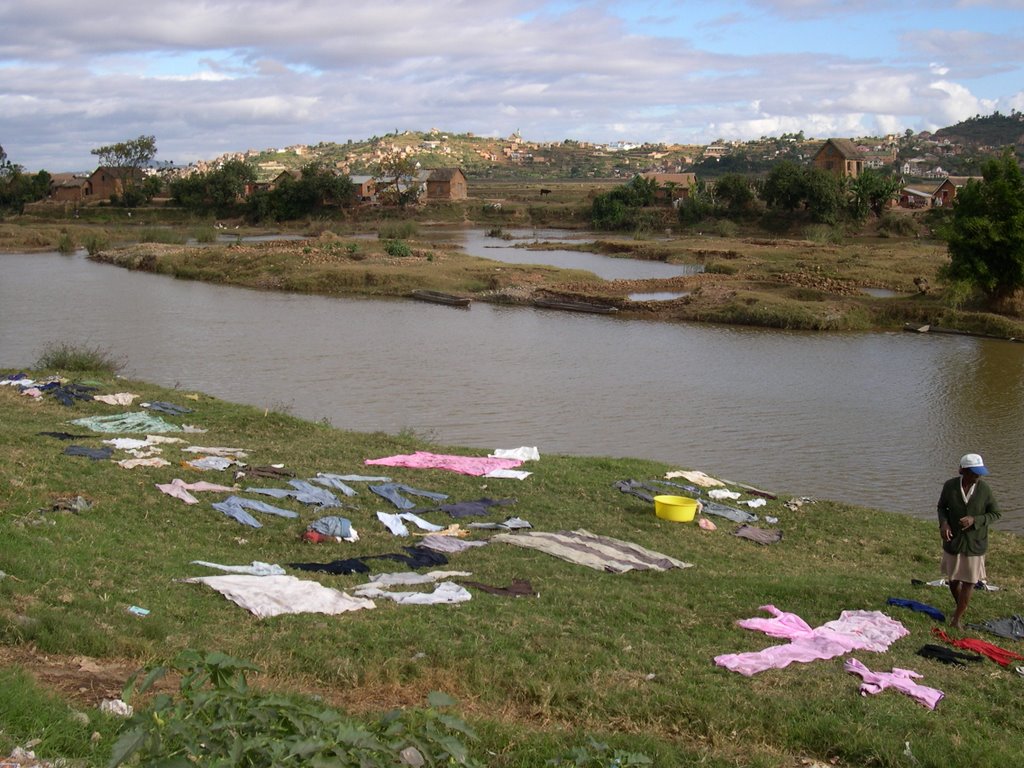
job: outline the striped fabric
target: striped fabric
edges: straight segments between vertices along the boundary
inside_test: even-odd
[[[538,550],[587,567],[613,573],[621,573],[633,570],[650,570],[663,571],[675,568],[687,568],[693,565],[632,543],[617,539],[594,534],[582,529],[573,531],[506,533],[497,534],[490,540]]]

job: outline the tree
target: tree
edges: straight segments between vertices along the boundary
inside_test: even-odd
[[[881,216],[885,208],[890,201],[898,197],[901,186],[900,179],[880,173],[872,169],[867,169],[850,184],[850,213],[854,219],[863,220],[869,211],[877,217]]]
[[[971,180],[959,190],[954,202],[952,216],[942,231],[947,243],[950,262],[943,272],[945,278],[966,283],[980,290],[989,298],[997,301],[1008,297],[1024,285],[1024,179],[1013,148],[1008,147],[1000,158],[987,161],[982,168],[982,181]]]
[[[256,180],[256,172],[252,165],[240,160],[228,160],[219,167],[205,173],[197,173],[172,181],[170,187],[172,198],[180,205],[195,212],[213,211],[217,215],[225,215],[237,204],[244,194],[248,184]]]
[[[834,174],[819,168],[811,168],[806,170],[804,204],[814,221],[829,224],[836,224],[842,213],[844,205],[844,190],[842,180]]]
[[[627,229],[635,226],[638,220],[638,210],[653,205],[656,199],[658,186],[655,178],[647,178],[637,175],[629,182],[619,186],[608,192],[595,196],[591,206],[591,219],[594,226],[598,229],[610,230]]]
[[[24,209],[25,204],[46,198],[49,193],[51,178],[50,174],[43,169],[34,175],[26,174],[22,166],[11,162],[0,145],[0,209],[9,209],[21,213]]]
[[[252,220],[291,220],[317,213],[329,205],[344,206],[352,204],[356,197],[355,188],[348,176],[339,174],[319,161],[313,161],[302,168],[297,177],[288,176],[274,189],[255,193],[249,198],[247,215]]]
[[[714,186],[714,195],[718,202],[726,207],[730,213],[737,213],[745,211],[753,204],[755,196],[749,180],[746,176],[736,173],[727,173],[718,179]]]
[[[765,182],[762,193],[764,200],[769,207],[791,212],[796,210],[803,204],[806,194],[806,168],[790,160],[784,160],[776,165],[769,174]]]
[[[396,154],[392,154],[384,158],[379,162],[378,171],[375,175],[377,182],[378,197],[385,204],[401,206],[415,202],[419,198],[420,188],[416,178],[417,168],[413,159]]]
[[[150,164],[157,152],[154,136],[141,135],[135,139],[104,146],[91,150],[91,154],[97,156],[100,165],[108,168],[111,174],[120,180],[121,188],[121,201],[126,205],[136,205],[144,199],[144,195],[138,188],[141,184],[142,169]]]

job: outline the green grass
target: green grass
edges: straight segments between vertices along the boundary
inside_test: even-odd
[[[9,666],[0,670],[0,761],[16,747],[23,747],[37,741],[31,748],[39,755],[49,754],[77,760],[92,765],[101,765],[106,762],[118,724],[113,718],[101,714],[95,709],[89,712],[74,709],[56,695],[40,687],[24,669]],[[101,738],[92,740],[93,732]]]
[[[184,470],[173,445],[164,450],[172,467],[134,470],[62,455],[64,445],[37,432],[69,429],[70,418],[117,411],[100,403],[34,402],[3,386],[0,398],[4,460],[0,467],[0,578],[0,642],[69,660],[83,656],[148,663],[169,661],[184,649],[216,650],[254,663],[263,671],[252,681],[262,689],[321,697],[322,702],[370,721],[391,708],[423,706],[429,691],[443,691],[458,701],[458,714],[481,735],[471,747],[476,758],[495,768],[539,766],[595,739],[615,750],[649,756],[655,765],[796,766],[804,759],[842,766],[1007,766],[1017,761],[1024,719],[1019,676],[990,662],[962,671],[916,657],[915,650],[933,640],[927,616],[902,609],[887,610],[912,632],[884,654],[854,654],[871,669],[912,668],[947,695],[934,713],[893,691],[870,697],[858,696],[859,679],[842,672],[842,659],[795,665],[749,678],[718,668],[714,655],[763,648],[777,641],[734,625],[770,602],[818,626],[847,609],[885,610],[888,596],[913,598],[949,610],[947,592],[909,584],[937,577],[938,541],[934,523],[819,499],[793,512],[782,505],[788,494],[759,511],[779,517],[784,539],[765,547],[729,535],[734,525],[716,517],[717,532],[656,519],[649,505],[612,487],[617,480],[660,478],[671,466],[640,460],[543,455],[528,481],[495,481],[432,470],[388,469],[397,481],[450,494],[452,500],[515,496],[517,503],[501,510],[528,519],[538,530],[582,529],[634,542],[695,564],[691,569],[614,575],[588,569],[536,552],[496,543],[453,556],[446,569],[471,571],[475,581],[500,585],[527,578],[541,597],[512,599],[475,592],[471,602],[453,606],[399,606],[379,600],[377,609],[334,617],[312,614],[258,620],[205,586],[180,583],[182,577],[214,573],[188,563],[195,558],[223,563],[319,561],[398,551],[401,544],[377,523],[373,512],[390,507],[364,491],[343,512],[362,535],[358,544],[305,544],[298,536],[319,513],[294,502],[280,503],[301,513],[298,521],[262,516],[262,530],[246,528],[211,509],[209,494],[193,507],[159,493],[153,485],[177,477],[223,482],[225,477]],[[365,473],[364,459],[419,450],[468,454],[458,446],[435,445],[414,434],[353,433],[275,413],[108,376],[103,391],[133,391],[146,400],[167,400],[195,408],[186,419],[210,430],[190,438],[199,444],[247,447],[253,464],[282,463],[303,478],[322,472]],[[1024,549],[1020,537],[994,534],[988,572],[1001,591],[976,595],[969,619],[981,620],[1020,613]],[[56,497],[81,494],[94,504],[80,515],[52,511]],[[337,589],[351,589],[367,577],[300,573]],[[0,708],[0,730],[24,739],[35,726],[15,725],[12,712]],[[60,744],[68,754],[88,754],[87,733]],[[127,613],[132,604],[152,611],[145,619]],[[402,570],[396,564],[377,560],[374,571]],[[102,434],[79,442],[99,447]]]
[[[116,373],[123,367],[123,363],[108,349],[96,345],[80,344],[64,341],[58,341],[45,345],[35,363],[35,367],[41,369],[52,369],[64,373],[98,372],[112,374]]]

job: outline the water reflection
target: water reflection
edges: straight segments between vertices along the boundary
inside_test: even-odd
[[[627,298],[631,301],[666,301],[671,300],[689,295],[689,292],[660,292],[638,293],[629,294]]]
[[[586,270],[605,280],[668,278],[683,275],[697,274],[703,271],[703,264],[669,264],[665,262],[607,256],[595,253],[572,250],[552,249],[533,250],[516,246],[528,243],[592,240],[593,234],[571,236],[562,230],[511,230],[504,233],[512,239],[490,237],[481,229],[461,229],[436,231],[429,236],[461,245],[468,254],[506,263],[547,265],[561,268]]]

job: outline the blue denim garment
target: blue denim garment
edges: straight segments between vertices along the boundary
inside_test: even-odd
[[[404,525],[403,520],[414,523],[419,529],[434,532],[443,530],[443,526],[433,524],[414,514],[409,512],[399,513],[389,513],[379,511],[375,512],[378,518],[389,530],[393,534],[399,536],[409,536],[408,528]]]
[[[337,476],[330,475],[318,474],[317,477],[310,479],[311,481],[335,490],[342,492],[344,496],[351,497],[357,495],[356,491],[344,482],[337,478]]]
[[[221,502],[215,503],[214,507],[223,512],[227,513],[227,510],[217,505],[219,504],[240,509],[249,509],[258,512],[276,515],[287,518],[295,518],[299,516],[297,512],[273,506],[261,501],[246,498],[233,495]]]
[[[351,524],[349,520],[345,518],[337,516],[321,517],[308,526],[307,530],[311,530],[327,536],[334,536],[342,538],[347,538],[351,536]]]
[[[416,507],[414,503],[400,495],[399,491],[436,500],[448,499],[448,495],[414,488],[401,483],[392,482],[380,485],[368,485],[369,490],[389,501],[400,509],[407,510]]]
[[[212,503],[213,508],[219,511],[241,523],[258,529],[262,527],[262,524],[240,506],[232,502],[225,501]]]
[[[700,502],[702,506],[702,514],[721,516],[734,522],[743,523],[750,523],[758,521],[758,515],[733,508],[714,501],[706,500],[702,498]]]
[[[191,408],[177,405],[163,401],[156,401],[142,405],[152,410],[172,415],[181,415],[193,412]]]
[[[303,503],[317,505],[323,507],[341,507],[340,501],[328,490],[314,486],[309,482],[301,480],[290,480],[288,484],[293,485],[293,489],[246,487],[246,492],[256,493],[271,496],[275,498],[282,498],[293,497]]]

